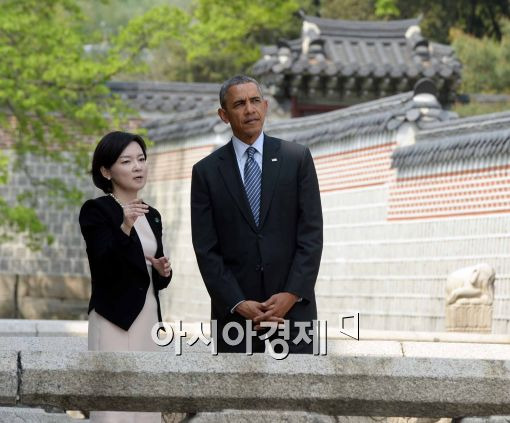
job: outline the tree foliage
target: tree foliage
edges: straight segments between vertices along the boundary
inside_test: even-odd
[[[501,22],[502,34],[501,42],[487,37],[480,39],[465,33],[458,29],[451,30],[451,37],[453,41],[453,46],[463,65],[463,74],[462,91],[470,93],[505,93],[510,94],[510,20],[505,20]]]
[[[500,40],[502,36],[501,18],[510,17],[510,5],[508,0],[415,0],[411,1],[405,0],[360,0],[356,2],[349,0],[328,0],[322,2],[321,13],[323,17],[366,20],[377,19],[407,19],[422,16],[421,28],[425,36],[435,41],[446,43],[449,41],[449,28],[454,27],[460,28],[465,32],[479,38],[486,36],[495,39]]]
[[[105,41],[109,40],[119,33],[128,23],[132,19],[143,15],[150,10],[156,7],[167,6],[174,6],[184,10],[189,10],[189,0],[77,0],[77,3],[81,9],[86,19],[83,22],[82,26],[89,43]]]
[[[260,44],[271,43],[281,37],[298,36],[301,22],[293,15],[300,7],[313,4],[308,0],[282,0],[271,2],[260,0],[217,1],[195,0],[188,2],[174,0],[180,7],[169,6],[169,2],[141,0],[85,2],[81,0],[0,0],[2,11],[0,15],[0,110],[0,131],[10,143],[10,155],[0,151],[0,184],[8,184],[12,172],[24,172],[30,187],[13,200],[0,195],[0,241],[10,238],[17,233],[25,234],[27,243],[34,248],[51,239],[46,228],[33,211],[50,201],[60,204],[81,202],[81,191],[55,177],[42,177],[31,167],[29,158],[34,157],[57,163],[73,175],[86,175],[92,140],[115,127],[132,112],[109,92],[107,82],[112,79],[141,77],[157,73],[174,80],[219,81],[237,72],[245,72],[260,56]]]
[[[375,12],[376,0],[331,0],[329,1],[322,1],[320,9],[320,13],[322,17],[335,19],[356,20],[373,20],[377,19]]]
[[[510,108],[510,102],[506,102],[504,101],[487,103],[487,102],[480,103],[475,100],[471,99],[469,103],[463,104],[459,103],[455,103],[452,108],[452,111],[456,112],[460,117],[465,117],[484,114],[488,114],[502,112],[507,112]]]
[[[260,57],[260,45],[273,44],[279,39],[300,36],[301,22],[295,13],[301,8],[312,9],[312,1],[282,0],[271,2],[263,0],[194,0],[189,3],[186,13],[185,23],[181,27],[182,31],[177,38],[166,40],[149,52],[149,65],[139,76],[148,76],[152,79],[169,79],[173,80],[219,82],[236,73],[246,72]],[[171,21],[174,26],[178,17],[174,16]]]
[[[108,49],[89,53],[84,50],[85,41],[83,28],[84,16],[74,0],[2,0],[0,19],[0,110],[0,129],[10,144],[10,154],[0,153],[0,183],[8,184],[11,171],[23,172],[29,181],[29,188],[12,201],[0,196],[0,240],[10,239],[17,233],[25,234],[28,246],[36,248],[52,238],[33,210],[46,203],[48,198],[61,202],[80,202],[81,198],[79,190],[54,177],[41,177],[29,164],[28,158],[35,157],[61,164],[70,174],[85,175],[91,146],[90,137],[95,139],[127,117],[128,109],[109,93],[106,82],[132,66],[134,60],[144,48],[158,45],[163,39],[175,37],[181,21],[176,18],[186,16],[181,10],[162,6],[130,22],[112,39]]]
[[[188,35],[184,43],[191,72],[194,80],[222,81],[227,76],[244,71],[260,58],[260,44],[270,44],[300,27],[299,22],[293,15],[301,6],[297,0],[282,0],[271,4],[264,0],[242,0],[234,2],[230,0],[219,0],[212,2],[205,0],[198,0],[193,8],[191,24],[188,30]]]
[[[219,82],[234,74],[248,71],[250,66],[260,58],[260,46],[266,44],[274,44],[278,39],[299,37],[301,29],[301,21],[295,13],[302,8],[308,13],[316,14],[316,6],[314,0],[278,0],[270,2],[262,0],[214,0],[193,0],[186,2],[174,0],[173,3],[180,6],[180,12],[167,16],[169,26],[179,27],[180,31],[175,37],[160,39],[158,44],[146,49],[144,55],[139,56],[139,66],[121,74],[122,79],[140,79]],[[87,30],[90,39],[108,41],[123,27],[119,18],[101,20],[102,14],[97,10],[113,10],[124,9],[124,16],[137,16],[144,7],[148,8],[150,4],[145,0],[137,4],[132,1],[110,0],[105,6],[98,0],[88,2],[87,13],[91,18]]]

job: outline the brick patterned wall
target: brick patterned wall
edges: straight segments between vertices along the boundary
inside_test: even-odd
[[[372,186],[385,184],[395,172],[391,168],[391,154],[396,146],[396,142],[390,142],[386,144],[356,149],[323,155],[318,154],[314,158],[317,173],[320,185],[320,189],[322,193],[348,189],[358,189]]]
[[[510,165],[500,165],[500,166],[444,172],[427,175],[400,177],[391,185],[390,191],[388,217],[389,220],[404,220],[430,218],[440,218],[462,216],[470,216],[510,212]]]
[[[150,172],[148,178],[149,183],[160,181],[165,181],[187,179],[191,178],[192,165],[211,152],[214,146],[211,143],[206,145],[196,146],[185,148],[177,148],[162,152],[151,154],[150,159]]]

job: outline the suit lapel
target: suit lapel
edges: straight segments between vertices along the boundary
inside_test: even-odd
[[[262,177],[261,198],[260,227],[263,227],[272,199],[277,180],[279,175],[281,164],[280,145],[280,141],[274,138],[264,135],[263,159],[262,164]]]
[[[235,154],[232,139],[228,144],[223,147],[222,153],[219,157],[220,159],[219,170],[226,186],[240,210],[243,216],[254,231],[257,232],[257,228],[247,199],[243,183],[239,172],[239,168]]]

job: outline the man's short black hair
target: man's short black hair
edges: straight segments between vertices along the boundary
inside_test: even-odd
[[[123,151],[131,142],[135,142],[139,144],[143,152],[145,158],[147,157],[146,152],[146,145],[143,139],[140,135],[119,131],[115,131],[109,133],[102,138],[96,147],[93,155],[91,172],[94,185],[106,193],[111,193],[113,190],[112,182],[104,177],[101,172],[101,167],[108,169],[115,163]]]
[[[225,109],[226,101],[226,95],[229,88],[233,86],[243,84],[250,83],[254,83],[257,87],[261,97],[263,97],[262,90],[258,81],[251,77],[244,75],[237,75],[227,80],[222,84],[219,95],[220,104],[223,109]]]

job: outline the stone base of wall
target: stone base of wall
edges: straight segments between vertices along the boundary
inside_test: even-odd
[[[28,297],[28,296],[20,299],[19,307],[20,313],[20,317],[26,319],[49,319],[82,320],[86,320],[87,318],[88,301],[84,300],[63,299],[55,298],[42,298]]]
[[[0,275],[0,318],[14,318],[16,313],[15,310],[15,291],[16,277],[13,275]]]
[[[80,320],[86,320],[90,291],[90,279],[85,277],[37,275],[32,276],[26,275],[0,275],[0,318],[49,319]]]
[[[471,332],[490,333],[492,328],[492,306],[480,304],[453,304],[446,307],[445,322],[446,330],[456,332]]]

